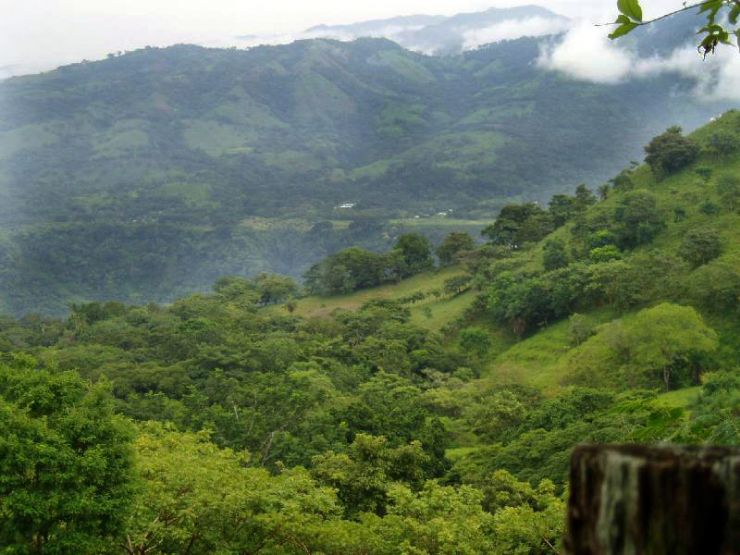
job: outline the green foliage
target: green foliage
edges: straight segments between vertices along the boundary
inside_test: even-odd
[[[399,251],[403,262],[403,268],[401,277],[406,277],[429,270],[434,266],[430,242],[425,236],[417,233],[410,233],[399,236],[394,246],[394,250]]]
[[[68,553],[73,552],[102,553],[118,535],[133,500],[132,448],[133,429],[126,420],[114,414],[111,399],[104,383],[91,387],[70,371],[55,374],[34,369],[30,359],[27,364],[0,367],[0,534],[0,541],[7,553]]]
[[[686,234],[680,245],[678,253],[680,256],[695,268],[700,266],[720,256],[722,252],[722,243],[719,235],[714,229],[695,229]]]
[[[548,271],[555,270],[567,266],[569,260],[564,243],[556,239],[550,239],[544,243],[543,252],[543,265],[545,270]]]
[[[650,242],[665,225],[663,215],[658,206],[657,199],[654,195],[647,191],[637,190],[626,193],[620,201],[614,213],[614,218],[616,225],[617,244],[622,248],[632,248]]]
[[[524,204],[502,212],[507,217],[531,210],[506,245],[486,245],[465,256],[466,270],[446,268],[394,283],[411,264],[428,262],[429,244],[418,236],[406,236],[399,248],[381,255],[358,247],[320,264],[315,277],[320,288],[333,278],[329,269],[364,285],[389,280],[385,286],[332,298],[296,297],[293,281],[274,275],[220,278],[210,293],[192,295],[163,306],[111,302],[75,303],[68,318],[0,318],[0,405],[2,458],[0,538],[13,552],[168,553],[417,553],[547,553],[560,551],[569,454],[579,442],[637,442],[738,443],[737,325],[740,299],[737,214],[720,199],[722,177],[736,174],[737,159],[704,152],[700,161],[713,169],[704,180],[684,169],[659,184],[645,167],[623,172],[600,203],[584,186],[541,209]],[[695,268],[675,254],[704,256],[707,229],[716,230],[724,249]],[[732,112],[695,136],[699,142],[718,130],[735,133],[737,118]],[[549,251],[567,257],[568,265],[543,270],[543,261]],[[562,227],[536,243],[520,238],[541,233],[541,224]],[[681,221],[666,221],[663,206],[683,209]],[[721,205],[709,225],[701,202]],[[314,238],[328,232],[332,225],[318,225]],[[137,431],[116,411],[138,421]]]
[[[307,543],[314,541],[327,519],[338,518],[341,510],[333,491],[314,482],[305,470],[295,469],[272,476],[266,470],[246,467],[247,455],[218,448],[208,440],[207,434],[180,433],[158,424],[145,425],[136,443],[138,472],[143,484],[133,512],[126,526],[125,546],[128,553],[162,553],[185,552],[202,554],[218,552],[251,552],[258,548],[296,554]]]
[[[700,394],[691,405],[690,439],[699,438],[704,441],[714,444],[737,445],[740,438],[740,415],[737,408],[740,404],[740,376],[736,368],[728,371],[713,373],[708,376]]]
[[[729,157],[740,150],[740,138],[738,138],[736,134],[726,131],[719,131],[714,133],[710,136],[706,147],[709,152],[710,153],[719,158]]]
[[[444,291],[446,294],[454,296],[459,295],[469,289],[471,284],[471,276],[467,275],[462,275],[458,276],[455,276],[445,281],[444,286]]]
[[[459,335],[460,341],[460,347],[465,351],[473,354],[479,357],[485,356],[492,347],[492,341],[489,333],[485,330],[479,327],[469,327],[460,331]]]
[[[370,512],[382,515],[387,512],[389,490],[398,482],[403,482],[411,485],[418,489],[426,477],[423,468],[428,465],[429,458],[418,441],[394,448],[390,447],[385,437],[376,437],[364,434],[358,434],[346,453],[328,452],[314,457],[312,473],[317,480],[335,489],[339,498],[347,509],[348,516],[354,516],[362,512]]]
[[[643,15],[639,0],[618,0],[617,7],[620,13],[613,24],[617,26],[613,32],[609,34],[609,38],[616,39],[630,33],[639,26],[648,25],[652,23],[688,10],[698,10],[698,14],[705,14],[706,24],[697,32],[702,36],[697,49],[705,56],[710,53],[714,53],[719,44],[735,46],[732,41],[733,36],[736,43],[740,40],[740,29],[737,25],[740,14],[740,0],[703,0],[693,3],[685,2],[682,8],[648,21],[643,21]]]
[[[573,380],[578,383],[591,384],[607,384],[616,388],[635,387],[656,387],[661,383],[666,390],[691,383],[697,384],[705,356],[717,350],[717,334],[703,322],[702,318],[693,308],[663,303],[652,308],[643,310],[627,321],[616,321],[604,326],[592,337],[586,341],[569,356],[568,365],[572,368]]]
[[[699,155],[700,147],[695,141],[682,135],[680,126],[673,126],[662,134],[653,138],[645,148],[646,155],[645,160],[652,170],[657,179],[661,179],[682,169],[696,160]]]
[[[735,175],[727,174],[718,178],[716,188],[722,203],[729,211],[736,211],[740,206],[740,177]]]
[[[484,229],[482,233],[494,245],[498,245],[516,249],[529,242],[538,241],[552,231],[553,223],[550,215],[536,204],[531,203],[519,205],[513,204],[507,205],[502,209],[494,224]]]
[[[446,236],[442,243],[437,248],[435,252],[440,262],[440,266],[448,266],[457,263],[460,256],[474,249],[475,243],[473,239],[468,233],[460,232],[452,232]]]
[[[586,340],[594,333],[594,326],[589,321],[587,317],[581,314],[574,313],[569,318],[569,332],[571,344],[575,346],[582,344]]]
[[[40,75],[3,80],[0,86],[0,155],[3,159],[0,187],[5,193],[0,208],[0,301],[6,312],[65,315],[71,302],[117,299],[128,303],[167,302],[196,291],[204,291],[221,276],[278,273],[300,278],[315,262],[352,245],[377,253],[390,248],[396,236],[424,225],[435,245],[450,231],[476,231],[476,226],[433,215],[452,209],[456,218],[487,222],[512,198],[543,201],[548,193],[581,182],[600,183],[657,129],[665,128],[678,113],[688,125],[727,109],[723,103],[674,94],[676,79],[636,80],[627,94],[611,85],[588,85],[561,77],[537,65],[540,38],[526,37],[514,43],[497,43],[459,56],[421,57],[384,39],[364,39],[352,42],[315,40],[262,49],[217,49],[183,45],[139,50],[99,61],[72,65]]]
[[[306,289],[313,294],[328,295],[346,293],[360,289],[376,286],[384,283],[398,281],[404,277],[412,274],[400,248],[385,254],[378,254],[356,247],[350,247],[328,257],[323,261],[312,266],[304,276]]]

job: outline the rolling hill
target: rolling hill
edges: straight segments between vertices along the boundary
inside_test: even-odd
[[[672,123],[694,128],[726,105],[696,101],[691,81],[669,73],[614,85],[587,84],[541,68],[537,62],[544,39],[525,38],[497,43],[456,56],[424,56],[384,39],[298,41],[291,45],[223,50],[181,45],[163,49],[149,48],[97,62],[80,63],[43,74],[0,80],[0,305],[9,312],[65,312],[70,301],[111,298],[131,301],[164,300],[205,287],[220,275],[275,271],[300,276],[313,262],[343,246],[358,244],[375,249],[385,249],[400,231],[441,213],[461,221],[461,229],[479,229],[510,199],[545,200],[554,192],[570,189],[578,182],[600,183],[640,153],[640,145]],[[438,236],[449,226],[428,225]]]

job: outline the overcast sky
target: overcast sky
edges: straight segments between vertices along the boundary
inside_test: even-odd
[[[537,3],[530,0],[224,0],[0,0],[0,75],[35,72],[84,59],[98,59],[110,52],[136,49],[147,45],[162,46],[185,42],[211,46],[229,46],[237,43],[233,37],[246,34],[269,35],[294,33],[320,23],[347,23],[367,19],[419,13],[432,14],[450,14],[488,8]],[[538,3],[569,17],[582,17],[595,22],[614,15],[616,0],[544,0]],[[646,15],[661,13],[666,9],[680,6],[680,0],[644,0]]]

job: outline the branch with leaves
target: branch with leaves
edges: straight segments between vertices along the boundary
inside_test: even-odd
[[[740,0],[707,0],[691,4],[685,2],[682,8],[649,20],[643,20],[643,12],[639,0],[618,0],[617,5],[620,14],[615,21],[606,25],[616,25],[617,27],[613,32],[609,34],[609,38],[616,39],[628,34],[638,27],[648,25],[657,21],[691,10],[697,10],[697,14],[706,14],[706,24],[696,33],[702,36],[697,48],[705,58],[708,53],[713,53],[719,44],[734,45],[730,36],[735,36],[735,45],[740,46],[740,29],[737,25],[740,18]],[[724,23],[726,14],[728,23]]]

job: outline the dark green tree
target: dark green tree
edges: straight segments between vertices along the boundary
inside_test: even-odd
[[[432,256],[432,251],[430,241],[424,236],[417,233],[410,233],[399,236],[393,249],[401,252],[406,266],[405,275],[412,275],[432,269],[434,264]]]
[[[725,131],[717,131],[710,136],[707,142],[707,150],[716,157],[721,159],[729,156],[740,150],[740,137],[733,133]]]
[[[488,353],[492,346],[491,334],[482,328],[473,326],[461,330],[459,340],[461,348],[466,352],[472,354],[477,357],[483,357]]]
[[[694,268],[698,267],[718,257],[722,252],[722,242],[720,237],[716,230],[710,229],[695,229],[689,231],[684,237],[679,248],[678,254]]]
[[[646,153],[645,161],[651,168],[653,173],[659,180],[684,168],[696,160],[700,152],[700,147],[694,140],[683,136],[680,127],[674,125],[661,135],[655,137],[644,149]]]
[[[569,195],[561,194],[556,194],[550,199],[548,206],[550,215],[556,228],[563,225],[573,217],[575,210],[575,199]]]
[[[483,229],[481,233],[489,239],[492,244],[499,245],[514,249],[520,248],[523,244],[537,241],[543,238],[554,229],[553,220],[550,214],[535,203],[528,203],[524,204],[513,204],[505,206],[494,223]]]
[[[546,271],[554,270],[566,266],[569,262],[569,258],[563,241],[556,239],[550,239],[544,244],[543,251],[543,265]]]
[[[473,250],[475,246],[474,240],[468,233],[462,232],[452,232],[445,237],[443,241],[436,250],[436,254],[439,259],[441,266],[448,266],[457,262],[460,254]]]
[[[663,214],[658,206],[657,199],[652,193],[644,190],[635,190],[624,195],[614,212],[614,218],[617,223],[617,237],[618,245],[622,248],[632,248],[650,242],[665,225]]]

